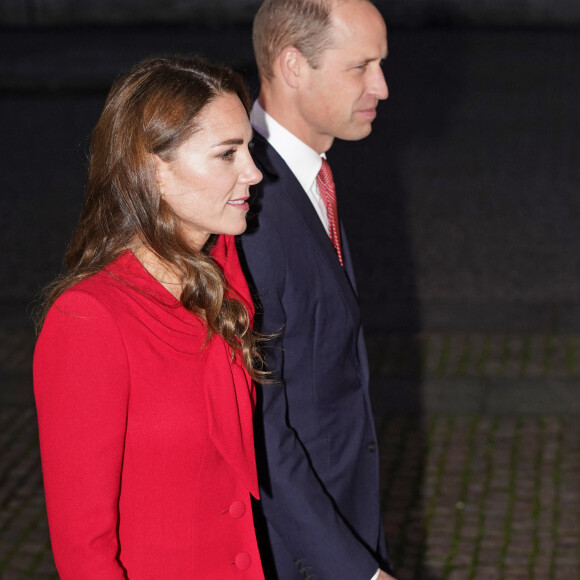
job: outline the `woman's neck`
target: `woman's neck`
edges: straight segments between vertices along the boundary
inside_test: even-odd
[[[148,247],[142,244],[132,244],[129,248],[147,271],[174,296],[179,300],[182,293],[182,286],[181,277],[175,268],[171,266],[164,261]]]

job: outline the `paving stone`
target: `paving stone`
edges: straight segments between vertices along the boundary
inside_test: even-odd
[[[503,361],[503,375],[507,377],[517,377],[521,375],[524,358],[525,336],[519,335],[513,335],[508,338],[506,349],[507,349],[505,361]]]
[[[527,362],[525,369],[526,376],[533,378],[537,378],[545,375],[546,371],[545,360],[547,338],[543,335],[536,334],[529,337],[529,359]]]
[[[451,572],[448,576],[448,580],[464,580],[468,578],[469,576],[469,571],[467,567],[461,567],[453,570]]]
[[[479,566],[477,570],[477,574],[476,576],[477,580],[498,580],[501,578],[501,574],[497,567],[493,566]]]
[[[432,376],[441,374],[441,370],[443,365],[441,361],[444,347],[445,337],[440,334],[432,334],[425,337],[424,340],[425,347],[427,352],[425,360],[426,362],[425,369],[428,374]]]

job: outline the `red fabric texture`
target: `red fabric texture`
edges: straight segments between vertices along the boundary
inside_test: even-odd
[[[252,425],[255,391],[247,374],[221,338],[213,337],[204,349],[205,331],[202,323],[149,274],[129,250],[107,268],[64,293],[49,312],[34,353],[34,383],[47,507],[54,558],[62,580],[244,579],[263,580],[253,524],[250,495],[258,496]],[[251,310],[251,299],[240,268],[232,236],[220,236],[212,254],[223,268],[230,285]]]

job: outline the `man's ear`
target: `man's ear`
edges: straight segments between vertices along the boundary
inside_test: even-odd
[[[287,85],[292,88],[298,88],[300,81],[301,74],[304,75],[304,67],[309,65],[299,49],[292,46],[290,46],[283,49],[279,56],[279,61],[280,71]]]

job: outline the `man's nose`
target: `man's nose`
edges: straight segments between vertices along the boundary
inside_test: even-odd
[[[372,83],[370,87],[370,91],[374,96],[380,100],[387,99],[389,95],[389,91],[384,74],[380,67],[376,72],[372,80]]]

